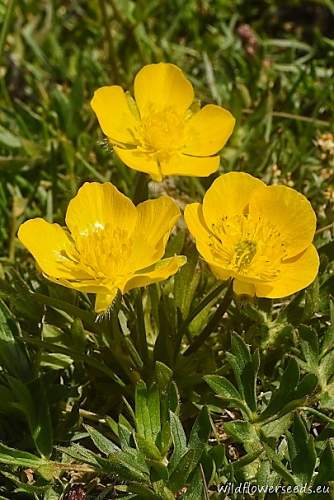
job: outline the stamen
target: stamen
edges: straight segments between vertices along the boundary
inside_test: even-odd
[[[152,110],[143,117],[135,133],[139,149],[146,153],[154,155],[162,160],[179,150],[184,146],[185,126],[185,117],[176,113],[171,107],[158,112]]]
[[[107,278],[113,278],[126,274],[126,268],[129,262],[129,258],[133,242],[126,230],[119,228],[111,228],[108,224],[104,225],[96,222],[92,228],[79,236],[76,242],[80,263],[84,267],[96,278],[100,279]]]
[[[286,246],[279,231],[268,220],[264,220],[261,216],[247,213],[230,216],[224,216],[214,224],[211,225],[211,233],[209,239],[209,244],[212,254],[219,264],[236,275],[246,276],[255,280],[270,281],[276,279],[279,275],[280,264],[286,255]]]
[[[236,267],[240,270],[244,268],[249,266],[253,259],[256,253],[257,246],[255,242],[250,240],[245,240],[238,243],[235,248],[234,258]]]

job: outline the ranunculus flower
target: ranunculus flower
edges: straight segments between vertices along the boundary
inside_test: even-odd
[[[307,287],[316,277],[319,265],[318,253],[312,243],[316,226],[316,217],[311,205],[303,195],[288,187],[275,185],[267,186],[260,180],[246,173],[231,172],[223,175],[215,180],[204,196],[203,204],[195,203],[188,205],[185,210],[185,219],[189,229],[196,241],[197,249],[217,277],[222,280],[232,278],[234,291],[238,294],[272,298],[282,298]]]
[[[168,175],[207,176],[218,169],[220,160],[218,153],[224,146],[233,131],[235,120],[231,113],[222,107],[211,104],[205,106],[200,110],[194,111],[190,108],[194,100],[194,93],[192,85],[179,68],[172,64],[160,63],[144,66],[136,75],[134,83],[134,100],[118,85],[101,87],[95,93],[91,103],[100,125],[119,158],[128,166],[136,170],[150,174],[153,179],[159,180]]]
[[[21,225],[18,234],[19,239],[35,258],[45,277],[64,286],[84,292],[96,294],[95,311],[104,312],[112,302],[118,290],[123,294],[134,288],[141,287],[164,280],[176,273],[186,260],[185,256],[178,256],[162,259],[170,233],[180,215],[180,211],[174,201],[168,197],[145,201],[137,206],[110,183],[102,184],[94,182],[84,184],[69,204],[66,216],[66,228],[48,222],[40,218],[31,219]]]

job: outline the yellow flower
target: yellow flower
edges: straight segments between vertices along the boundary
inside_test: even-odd
[[[267,186],[260,180],[245,173],[232,172],[221,176],[215,181],[204,196],[203,205],[194,203],[187,206],[185,212],[185,220],[196,241],[197,249],[210,266],[214,274],[221,280],[232,278],[235,293],[261,297],[276,298],[285,297],[306,287],[316,278],[319,265],[318,253],[312,243],[316,226],[316,217],[311,205],[303,195],[286,186]]]
[[[171,198],[167,197],[146,201],[136,206],[110,183],[102,184],[93,182],[84,184],[69,204],[66,216],[67,229],[39,218],[29,220],[21,225],[18,234],[19,239],[34,257],[46,277],[64,286],[84,292],[96,294],[95,311],[100,312],[105,311],[112,302],[118,290],[123,294],[134,288],[164,280],[176,273],[186,260],[185,256],[178,256],[162,259],[170,233],[180,215],[179,209]]]
[[[207,176],[219,168],[219,159],[217,154],[223,147],[233,131],[235,120],[229,111],[219,106],[210,104],[195,113],[190,109],[194,99],[194,93],[192,85],[176,65],[165,63],[145,65],[135,77],[134,86],[135,101],[125,93],[120,86],[107,86],[97,89],[91,103],[100,125],[119,158],[128,166],[136,170],[150,174],[153,179],[162,180],[163,176],[174,175]]]

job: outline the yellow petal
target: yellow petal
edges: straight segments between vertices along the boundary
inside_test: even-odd
[[[176,273],[186,262],[186,257],[182,256],[173,256],[175,257],[168,258],[161,260],[155,264],[152,268],[148,270],[144,270],[140,272],[136,273],[125,282],[122,288],[122,292],[125,293],[134,288],[143,287],[153,283],[159,282],[165,280]]]
[[[189,107],[194,99],[194,95],[192,86],[183,73],[178,67],[172,64],[164,63],[145,65],[136,76],[134,84],[134,89],[135,99],[142,117],[153,111],[158,112],[166,108],[172,108],[180,113],[184,113]]]
[[[137,219],[137,212],[135,207],[131,200],[124,195],[114,186],[110,183],[102,183],[93,182],[91,183],[85,183],[79,190],[77,194],[69,203],[66,215],[66,223],[72,234],[75,239],[81,236],[87,236],[90,232],[103,229],[107,224],[113,229],[119,229],[131,234],[135,226]]]
[[[238,295],[244,295],[255,296],[255,288],[254,284],[250,283],[248,283],[235,279],[233,281],[233,291]]]
[[[136,144],[132,130],[133,131],[137,124],[137,120],[131,111],[128,104],[128,100],[123,90],[120,86],[104,86],[95,91],[91,104],[92,107],[96,115],[103,133],[114,143]]]
[[[238,214],[242,215],[247,207],[254,192],[261,188],[265,187],[265,184],[260,180],[246,173],[236,172],[232,172],[222,175],[216,179],[206,193],[203,202],[203,212],[204,218],[209,228],[210,228],[225,216],[229,217]]]
[[[112,304],[117,294],[117,289],[116,287],[113,293],[98,293],[96,294],[95,305],[95,312],[98,313],[102,313],[106,311]]]
[[[279,278],[271,283],[255,283],[256,295],[260,297],[277,298],[285,297],[305,288],[313,282],[317,275],[319,266],[319,257],[316,248],[311,244],[304,252],[286,261],[281,265]]]
[[[147,267],[161,259],[165,252],[165,248],[171,231],[180,216],[180,211],[175,202],[169,197],[165,196],[160,198],[152,200],[148,200],[142,203],[137,206],[138,218],[137,224],[135,228],[135,239],[136,243],[135,250],[131,264],[133,270],[145,269]]]
[[[282,241],[284,242],[288,258],[298,254],[311,244],[313,239],[316,227],[316,216],[310,203],[304,196],[293,189],[286,186],[269,186],[265,189],[255,193],[250,204],[250,211],[255,214],[267,219],[280,233]]]
[[[174,154],[167,162],[162,162],[161,166],[162,174],[165,175],[172,175],[189,176],[204,177],[208,176],[217,170],[219,167],[220,160],[219,156],[203,157],[190,156],[183,154]]]
[[[186,135],[188,139],[185,147],[183,151],[184,153],[196,156],[210,156],[220,151],[224,146],[232,133],[235,123],[235,119],[229,111],[219,106],[210,104],[205,106],[188,120],[186,127]]]
[[[187,225],[190,232],[195,239],[207,240],[209,237],[209,230],[205,222],[203,217],[202,206],[200,203],[190,203],[185,208],[184,215],[185,221]]]
[[[71,279],[65,279],[61,278],[57,279],[46,276],[49,280],[62,286],[73,289],[79,291],[83,293],[90,293],[95,294],[100,293],[104,294],[109,293],[110,287],[109,283],[105,283],[102,279],[96,279],[93,277],[89,279],[84,279],[73,277],[73,275]]]
[[[120,159],[129,167],[135,170],[150,174],[153,179],[157,181],[162,181],[162,176],[157,162],[152,155],[146,154],[136,149],[125,149],[117,147],[114,147],[114,150]]]
[[[232,277],[230,271],[227,271],[219,266],[220,265],[216,265],[210,264],[210,268],[212,272],[216,277],[218,279],[222,281],[225,281]]]
[[[21,225],[18,232],[18,237],[21,242],[29,251],[33,256],[41,269],[48,277],[64,279],[86,279],[90,277],[80,266],[75,260],[75,249],[72,241],[66,231],[57,224],[51,224],[40,218],[29,220]]]
[[[196,242],[196,246],[199,253],[208,263],[213,264],[214,262],[214,258],[211,251],[210,242],[210,232],[205,223],[202,210],[202,205],[198,203],[193,203],[186,206],[184,213],[185,221],[190,232],[194,238]]]

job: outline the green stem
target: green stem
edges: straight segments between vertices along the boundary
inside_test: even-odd
[[[323,232],[327,230],[334,229],[334,222],[331,223],[323,227],[318,229],[315,233],[317,236],[317,234],[321,234]]]
[[[218,286],[207,295],[189,315],[184,322],[182,326],[183,328],[187,327],[200,312],[216,297],[222,292],[225,287],[225,284],[221,284]]]
[[[293,114],[292,113],[276,111],[272,111],[272,113],[271,113],[273,117],[289,119],[293,120],[306,122],[318,126],[323,126],[327,127],[330,126],[330,122],[328,121],[318,119],[306,116]],[[241,111],[245,114],[251,114],[255,112],[255,109],[245,108]]]
[[[195,352],[200,348],[210,335],[219,325],[223,316],[232,302],[233,294],[233,285],[231,281],[226,292],[224,297],[221,303],[213,315],[200,335],[198,335],[192,345],[189,346],[183,355],[187,356]]]
[[[333,425],[334,423],[334,419],[331,418],[319,411],[313,408],[309,407],[300,407],[300,410],[314,414],[316,416],[322,420],[327,422]]]

